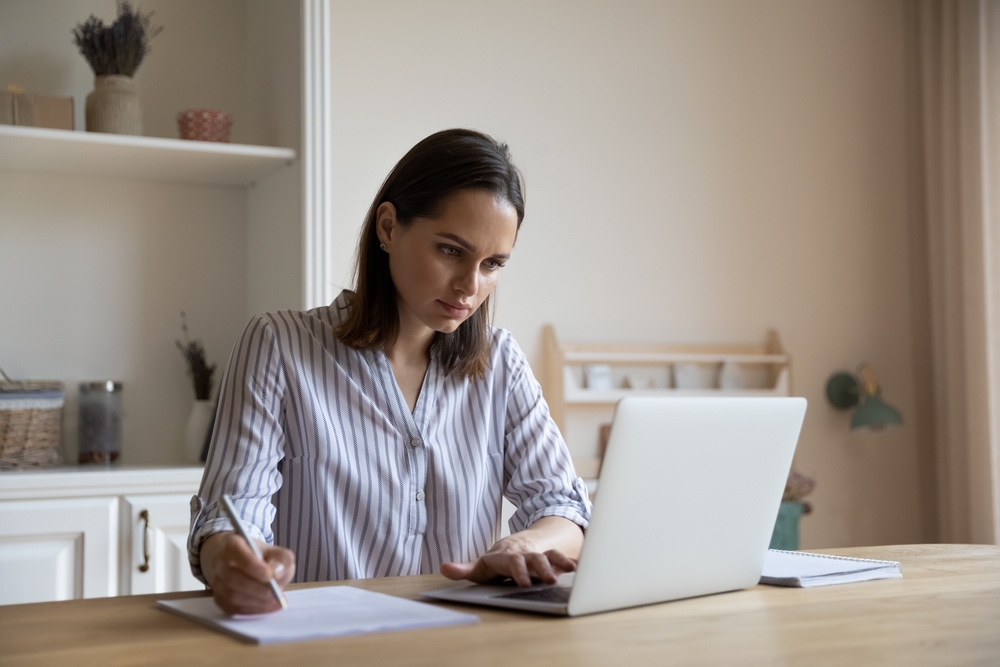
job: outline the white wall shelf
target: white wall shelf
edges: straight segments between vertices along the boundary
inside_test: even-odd
[[[95,133],[0,125],[0,170],[105,176],[224,186],[245,187],[293,162],[297,156],[294,149]]]
[[[674,353],[646,351],[627,352],[623,351],[582,351],[566,350],[563,355],[564,363],[595,363],[628,365],[637,364],[708,363],[760,363],[785,364],[788,360],[787,355],[779,354],[697,353]]]
[[[778,385],[773,389],[746,389],[729,391],[718,389],[619,389],[603,391],[571,388],[566,390],[564,396],[564,403],[578,405],[613,405],[623,398],[631,396],[709,397],[722,397],[787,396],[787,385],[779,381]]]

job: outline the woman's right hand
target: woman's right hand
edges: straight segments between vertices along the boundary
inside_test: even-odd
[[[280,603],[275,599],[268,582],[272,575],[282,589],[292,580],[295,570],[295,555],[288,549],[257,542],[264,561],[257,558],[245,540],[231,530],[211,535],[202,542],[200,553],[201,569],[212,590],[216,604],[228,614],[255,614],[271,612],[280,609]]]

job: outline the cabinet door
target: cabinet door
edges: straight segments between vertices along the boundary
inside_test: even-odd
[[[191,575],[186,546],[190,519],[190,494],[167,494],[163,495],[136,495],[123,497],[123,562],[122,585],[123,593],[143,594],[205,589],[204,585]]]
[[[112,596],[117,595],[118,545],[118,498],[71,498],[64,499],[0,502],[0,605]]]

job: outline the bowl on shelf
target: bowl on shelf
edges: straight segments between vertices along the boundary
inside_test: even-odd
[[[181,139],[188,140],[228,143],[230,138],[230,132],[233,121],[232,115],[219,110],[205,109],[189,109],[178,114],[177,119]]]

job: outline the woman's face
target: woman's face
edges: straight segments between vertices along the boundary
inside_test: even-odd
[[[397,291],[401,322],[420,323],[435,331],[449,334],[475,312],[496,287],[501,268],[509,257],[517,235],[517,211],[511,204],[484,190],[460,190],[447,198],[440,214],[433,218],[418,218],[405,227],[396,220],[395,207],[390,203],[381,204],[377,213],[377,232],[389,255],[390,273]]]

